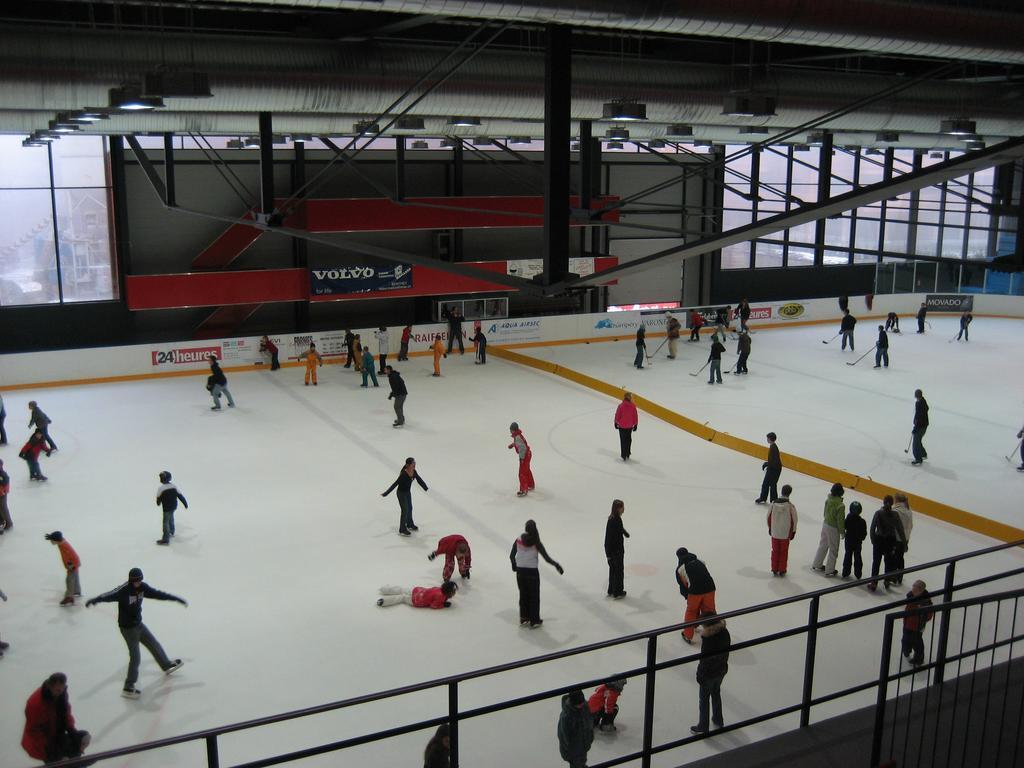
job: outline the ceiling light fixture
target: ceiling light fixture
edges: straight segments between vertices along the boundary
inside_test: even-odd
[[[819,145],[823,144],[825,137],[825,132],[818,131],[820,132],[812,132],[808,133],[806,141],[807,145]]]
[[[441,142],[441,148],[447,149],[451,149],[457,146],[461,146],[461,141],[454,137],[444,137]]]
[[[358,135],[378,135],[381,133],[380,124],[377,122],[369,120],[362,120],[353,124],[353,132]]]
[[[420,150],[429,149],[429,144],[427,141],[420,139],[411,142],[411,149]]]
[[[942,120],[940,126],[940,133],[959,136],[964,136],[976,133],[976,121],[965,118],[949,118],[951,119]]]
[[[532,144],[532,138],[528,136],[514,136],[510,137],[507,143],[510,145],[528,145]]]
[[[984,149],[986,145],[985,141],[981,140],[971,140],[965,142],[963,146],[967,150],[979,150]]]
[[[397,130],[417,131],[426,129],[423,117],[407,116],[397,118],[393,127]]]
[[[64,134],[73,133],[80,130],[79,125],[70,123],[64,123],[51,120],[53,121],[49,121],[49,129],[51,132]]]
[[[875,141],[881,143],[894,143],[900,141],[900,133],[893,131],[881,131],[876,133]]]
[[[603,112],[602,119],[620,121],[643,121],[647,120],[647,109],[646,104],[633,101],[624,100],[611,102],[603,104]]]
[[[22,141],[22,147],[41,147],[46,146],[47,142],[42,141],[28,137]]]
[[[748,93],[746,94],[728,94],[723,99],[722,115],[750,117],[762,117],[775,116],[776,98],[758,94]]]
[[[624,141],[629,139],[630,135],[628,129],[621,127],[613,127],[606,130],[605,137],[606,139],[616,141]]]
[[[244,149],[244,143],[240,137],[235,139],[229,139],[226,143],[226,149]]]
[[[624,149],[624,144],[619,141],[610,141],[605,144],[605,149],[609,151],[620,151]]]
[[[714,143],[709,140],[697,140],[693,142],[695,147],[710,148],[714,148]]]
[[[488,137],[484,136],[479,136],[472,139],[473,146],[489,146],[493,144],[492,140]]]
[[[459,116],[448,117],[447,125],[457,127],[479,127],[481,124],[481,120],[479,117]]]
[[[691,125],[683,124],[670,124],[666,131],[666,136],[671,137],[687,137],[693,135],[693,128]]]
[[[141,91],[141,87],[136,83],[128,83],[116,88],[109,89],[109,109],[133,111],[140,111],[164,107],[163,98],[144,96]]]
[[[655,138],[648,141],[647,146],[652,149],[661,149],[666,147],[666,142],[661,139]]]

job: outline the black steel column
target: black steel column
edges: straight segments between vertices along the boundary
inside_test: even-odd
[[[544,192],[544,265],[542,277],[544,283],[549,285],[564,279],[568,273],[569,253],[570,134],[571,80],[571,28],[549,24],[546,29],[545,70],[544,156],[545,173]]]
[[[267,217],[274,212],[274,187],[272,114],[268,112],[259,112],[260,165],[260,213]]]
[[[831,194],[831,175],[833,144],[833,135],[828,132],[824,132],[819,156],[818,173],[817,198],[819,202],[829,198]],[[822,266],[825,243],[825,233],[827,219],[823,217],[815,222],[814,266]]]
[[[580,208],[588,211],[593,200],[600,196],[601,170],[601,146],[599,138],[594,138],[592,122],[588,120],[580,121],[579,158],[579,174]],[[591,240],[590,252],[597,253],[600,249],[600,227],[581,228],[581,253],[586,251],[586,240],[589,233]]]
[[[175,179],[174,150],[173,144],[174,133],[164,133],[163,137],[164,147],[165,185],[166,193],[165,204],[169,207],[176,207]]]
[[[123,303],[126,297],[125,286],[125,276],[131,273],[131,259],[125,171],[125,151],[121,136],[112,136],[108,138],[110,158],[111,189],[115,252],[117,267],[118,295]]]
[[[292,180],[291,191],[293,195],[303,188],[306,182],[305,147],[304,142],[294,142],[294,161],[292,165]],[[293,267],[308,269],[308,242],[302,238],[291,238],[293,251]],[[297,330],[304,331],[308,330],[310,309],[308,301],[294,302],[294,317]]]
[[[395,199],[397,201],[402,201],[405,196],[405,136],[396,136],[395,139]]]
[[[453,196],[460,197],[464,195],[464,148],[462,142],[456,139],[456,143],[453,149],[453,167],[452,190]],[[449,230],[449,261],[458,262],[463,261],[463,229]]]

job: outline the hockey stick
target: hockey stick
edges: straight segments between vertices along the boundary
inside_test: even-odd
[[[734,373],[739,361],[737,359],[737,362],[728,370],[724,371],[725,374],[732,374]]]
[[[656,357],[661,348],[668,342],[667,336],[659,345],[651,355],[646,355],[647,359],[648,365],[651,365],[654,357]]]
[[[710,363],[710,360],[704,364],[698,371],[691,373],[689,373],[689,375],[695,377],[699,375]]]
[[[912,431],[910,439],[907,446],[904,451],[905,454],[909,453],[912,443],[914,435],[913,431]]]
[[[847,362],[846,365],[850,366],[854,366],[867,356],[877,349],[877,343],[874,348],[871,349],[866,352],[855,361],[853,362]]]
[[[839,337],[842,333],[841,331],[827,341],[825,340],[822,341],[823,344],[828,344],[832,341]]]
[[[1004,457],[1007,461],[1012,463],[1014,460],[1012,457],[1019,451],[1021,450],[1021,445],[1024,440],[1018,442],[1017,446],[1009,454]],[[1024,459],[1021,460],[1024,461]]]
[[[929,321],[925,320],[925,325],[929,328],[927,329],[932,330],[932,326]]]

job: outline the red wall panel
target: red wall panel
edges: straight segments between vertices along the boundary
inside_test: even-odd
[[[309,271],[302,269],[239,271],[135,276],[125,276],[128,309],[135,310],[197,307],[307,300],[309,290]]]

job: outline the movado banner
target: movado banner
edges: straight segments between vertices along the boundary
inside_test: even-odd
[[[322,296],[338,294],[365,293],[381,292],[413,288],[412,266],[407,264],[395,264],[384,266],[351,266],[310,270],[311,288],[311,296]]]
[[[927,294],[925,303],[927,310],[937,312],[968,312],[973,311],[974,294]]]

